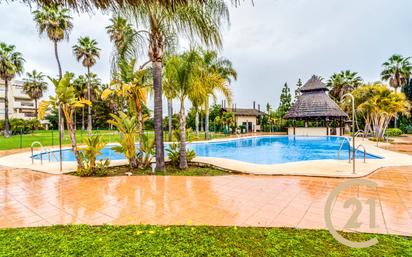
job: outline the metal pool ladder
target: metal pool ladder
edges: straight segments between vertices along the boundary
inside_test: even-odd
[[[366,163],[366,154],[367,154],[365,146],[363,144],[359,144],[356,149],[355,154],[356,157],[356,154],[360,147],[364,148],[363,149],[364,157],[364,163]]]
[[[34,141],[33,143],[32,141],[31,148],[31,154],[32,164],[34,164],[34,153],[33,149],[35,145],[39,145],[41,147],[40,156],[41,166],[43,163],[43,159],[42,154],[43,156],[44,149],[43,145],[38,141]]]
[[[347,141],[348,143],[348,157],[349,163],[351,162],[351,158],[350,143],[349,139],[345,137],[342,137],[345,139],[340,143],[340,147],[338,151],[338,160],[340,160],[340,153],[343,147],[344,142]]]
[[[366,139],[365,138],[364,134],[365,136],[365,134],[363,130],[358,130],[354,135],[355,138],[360,135],[363,134],[362,136],[362,140]]]

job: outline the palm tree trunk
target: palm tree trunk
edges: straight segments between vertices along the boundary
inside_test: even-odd
[[[4,135],[5,137],[9,137],[10,135],[10,126],[9,122],[8,103],[8,80],[6,77],[5,82],[5,111],[4,128]]]
[[[208,100],[207,100],[205,108],[206,109],[205,112],[205,139],[208,140],[209,140],[209,105]]]
[[[181,99],[180,106],[180,136],[181,140],[180,145],[180,151],[179,153],[180,157],[179,168],[182,169],[187,169],[188,167],[186,156],[186,121],[184,105],[184,99]]]
[[[171,142],[172,142],[172,122],[173,110],[173,106],[172,99],[168,99],[168,141]]]
[[[87,128],[89,138],[91,135],[92,137],[92,120],[91,105],[88,105],[88,123]],[[87,89],[87,97],[90,102],[91,99],[91,95],[90,78],[90,67],[87,67],[88,80]]]
[[[60,60],[59,61],[58,48],[57,41],[53,41],[54,43],[54,49],[55,57],[57,62],[59,75],[59,78],[61,81],[62,77],[62,70]],[[63,141],[64,135],[64,119],[62,113],[60,113],[60,117],[61,117],[59,121],[58,121],[60,129],[60,137]]]
[[[38,107],[37,98],[34,98],[35,104],[35,117],[37,120],[38,116]]]
[[[142,168],[143,163],[142,162],[143,158],[142,153],[143,155],[143,111],[141,107],[142,106],[140,106],[137,111],[138,115],[138,132],[139,150],[139,157],[137,161],[138,161],[138,168]]]
[[[78,169],[82,169],[83,168],[83,164],[81,160],[80,155],[77,148],[77,144],[75,134],[73,123],[73,121],[67,119],[67,116],[66,118],[67,122],[67,126],[69,133],[71,141],[72,146],[72,150],[75,156],[77,163],[77,167]]]
[[[199,112],[197,108],[196,107],[195,122],[195,126],[196,136],[199,136]]]
[[[152,63],[153,69],[153,79],[154,101],[154,123],[155,137],[156,159],[156,171],[165,171],[164,152],[163,132],[162,123],[162,71],[163,67],[162,66],[162,61],[157,59]]]
[[[85,119],[84,114],[84,107],[82,107],[82,131],[86,130],[85,129],[85,122],[84,117]]]
[[[54,48],[55,56],[58,66],[59,75],[59,79],[63,78],[62,77],[62,71],[61,64],[59,58],[58,52],[57,41],[54,41]]]
[[[204,130],[203,121],[202,114],[203,113],[199,112],[200,122],[200,131],[203,132]]]

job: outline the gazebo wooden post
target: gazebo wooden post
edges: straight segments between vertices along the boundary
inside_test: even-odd
[[[325,121],[326,131],[327,132],[326,135],[329,136],[329,130],[328,117],[325,117]]]
[[[293,134],[295,137],[296,133],[296,119],[293,119],[293,124],[292,122],[293,126]]]

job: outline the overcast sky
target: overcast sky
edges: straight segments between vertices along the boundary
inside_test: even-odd
[[[305,82],[314,73],[327,79],[332,73],[345,69],[358,72],[365,81],[378,81],[382,63],[391,55],[397,53],[407,56],[412,55],[412,35],[411,31],[412,21],[412,1],[406,0],[255,0],[253,7],[250,1],[245,0],[240,7],[230,8],[231,26],[224,31],[224,48],[220,54],[232,61],[239,74],[238,80],[233,83],[234,101],[238,107],[251,107],[254,100],[263,106],[268,102],[273,106],[277,106],[281,88],[286,81],[293,91],[299,77]],[[48,75],[57,75],[57,70],[52,43],[45,37],[39,37],[29,7],[18,3],[7,4],[1,1],[0,8],[0,41],[16,45],[18,51],[22,52],[26,60],[25,71],[36,69]],[[68,70],[78,74],[84,73],[85,69],[73,57],[71,46],[76,42],[78,37],[87,35],[97,40],[101,49],[101,58],[92,69],[106,82],[109,81],[111,44],[105,30],[110,15],[99,14],[91,15],[85,14],[80,15],[74,14],[74,27],[70,35],[70,41],[60,43],[59,48],[63,70]]]

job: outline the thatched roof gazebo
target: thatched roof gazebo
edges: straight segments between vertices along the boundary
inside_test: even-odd
[[[315,135],[319,136],[326,135],[344,135],[344,130],[345,122],[348,117],[348,115],[327,95],[328,87],[315,75],[310,78],[300,90],[301,94],[294,104],[284,117],[285,119],[292,120],[292,126],[288,128],[288,134],[295,135]],[[302,127],[298,127],[297,125],[299,121],[305,125]],[[311,127],[307,126],[312,122]]]

